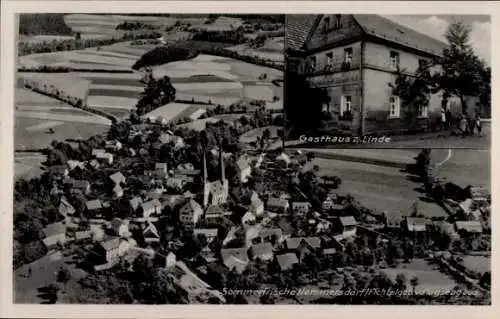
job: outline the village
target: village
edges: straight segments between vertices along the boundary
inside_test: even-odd
[[[375,214],[357,204],[354,198],[336,193],[335,188],[342,182],[335,176],[319,178],[313,169],[304,171],[303,167],[314,155],[297,150],[267,149],[265,143],[235,146],[222,132],[229,130],[234,134],[238,131],[222,121],[209,127],[201,134],[184,129],[172,132],[169,128],[145,123],[135,124],[125,121],[112,126],[107,136],[95,136],[86,141],[68,141],[57,144],[48,158],[49,166],[38,185],[31,186],[18,182],[16,192],[22,196],[16,205],[42,198],[43,229],[40,238],[45,247],[39,249],[37,259],[68,260],[58,269],[52,269],[63,282],[71,280],[69,267],[76,268],[81,277],[76,285],[83,285],[90,277],[115,276],[128,284],[121,286],[120,302],[159,303],[302,303],[319,302],[315,296],[225,295],[221,292],[230,289],[297,288],[346,289],[350,278],[359,284],[361,277],[367,287],[406,285],[399,275],[395,281],[380,275],[385,268],[397,271],[397,265],[430,258],[455,279],[449,289],[460,283],[466,287],[481,289],[481,301],[487,289],[488,276],[467,270],[460,261],[460,255],[488,250],[489,216],[490,199],[483,189],[471,189],[472,196],[448,195],[443,205],[452,212],[449,219],[428,219],[417,210],[400,219],[389,218],[383,214]],[[20,237],[36,238],[33,222],[15,218]],[[19,261],[27,276],[34,276],[36,260]],[[103,302],[118,292],[101,288]],[[57,302],[57,290],[52,286],[49,301]],[[339,303],[352,302],[341,296],[329,301]],[[363,302],[391,302],[379,296],[374,300]],[[418,278],[412,278],[413,289],[418,288]],[[86,302],[82,293],[78,302]]]

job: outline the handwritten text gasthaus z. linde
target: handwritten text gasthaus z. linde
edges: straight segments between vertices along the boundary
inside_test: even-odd
[[[302,143],[327,144],[377,144],[390,143],[392,138],[385,136],[332,136],[328,135],[318,136],[313,136],[301,135],[298,140]]]
[[[376,288],[352,289],[343,290],[341,289],[307,289],[303,288],[299,289],[274,289],[270,288],[250,290],[241,290],[224,288],[222,292],[225,295],[262,296],[266,295],[273,296],[320,296],[325,297],[348,296],[385,296],[389,297],[396,296],[408,296],[423,295],[439,297],[440,296],[480,296],[482,292],[475,290],[438,289],[420,289],[415,291],[411,289],[394,289],[390,288],[386,289]]]

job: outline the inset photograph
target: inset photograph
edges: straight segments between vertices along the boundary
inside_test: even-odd
[[[286,115],[285,134],[286,146],[307,145],[313,147],[359,147],[408,148],[416,147],[489,148],[491,140],[491,54],[490,49],[491,21],[489,16],[465,15],[401,15],[383,16],[371,14],[329,14],[325,15],[286,15],[285,49],[286,71],[285,111]]]

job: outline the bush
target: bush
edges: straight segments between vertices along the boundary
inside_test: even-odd
[[[125,21],[116,26],[115,30],[134,30],[145,29],[152,30],[157,29],[157,26],[150,24],[139,22],[129,22]]]
[[[240,30],[235,30],[213,31],[206,31],[208,30],[199,31],[194,34],[192,39],[196,41],[205,41],[216,42],[236,44],[241,44],[246,42],[243,30],[239,29]]]
[[[186,60],[193,58],[198,55],[197,51],[186,48],[180,47],[157,47],[152,50],[144,54],[132,67],[135,71],[145,67],[159,65],[172,62]]]

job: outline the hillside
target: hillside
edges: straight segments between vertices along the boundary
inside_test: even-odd
[[[19,23],[19,31],[21,35],[72,35],[72,29],[65,23],[64,18],[64,14],[60,13],[44,13],[42,14],[20,14]]]

